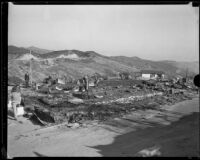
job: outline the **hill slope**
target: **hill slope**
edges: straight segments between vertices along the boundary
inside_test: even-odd
[[[33,73],[33,81],[41,81],[49,75],[56,74],[60,77],[64,76],[76,78],[79,78],[86,74],[91,75],[97,72],[103,75],[110,76],[116,76],[120,72],[127,71],[132,73],[138,71],[135,67],[131,67],[113,60],[108,57],[104,56],[92,51],[88,51],[84,52],[76,50],[68,50],[56,51],[44,54],[39,54],[34,52],[31,56],[27,52],[27,51],[21,48],[16,48],[16,52],[8,52],[8,54],[14,54],[18,55],[8,60],[8,77],[16,77],[22,80],[24,79],[24,75],[26,71],[29,71],[30,59],[35,59],[31,63]]]
[[[27,49],[40,54],[44,54],[47,53],[52,52],[52,50],[50,50],[39,48],[37,47],[31,46],[27,48]]]
[[[183,76],[184,76],[186,72],[187,69],[191,75],[198,74],[199,72],[199,62],[185,62],[167,61],[153,61],[141,59],[137,57],[129,57],[121,56],[117,56],[115,57],[111,57],[111,59],[119,62],[120,63],[125,64],[129,66],[133,66],[137,68],[138,70],[147,69],[151,69],[164,71],[167,74],[171,76],[176,76],[174,75],[179,74]]]
[[[19,57],[24,55],[25,54],[29,54],[30,52],[30,50],[22,47],[10,46],[8,46],[8,60],[19,58]],[[36,52],[32,51],[31,54],[37,57],[38,57],[40,56],[41,55]]]
[[[114,76],[118,75],[118,72],[129,72],[132,74],[141,70],[142,69],[150,69],[161,70],[170,75],[180,74],[185,75],[185,68],[187,68],[190,73],[194,74],[199,72],[199,66],[198,62],[194,63],[192,62],[184,63],[172,61],[152,61],[141,59],[137,57],[124,57],[126,56],[109,57],[101,55],[93,51],[86,51],[86,52],[75,50],[63,50],[40,54],[36,52],[32,52],[30,56],[29,50],[21,47],[9,46],[8,49],[8,58],[9,56],[8,65],[8,76],[11,80],[14,76],[14,79],[19,79],[23,80],[25,72],[29,71],[30,65],[30,60],[34,59],[31,63],[33,73],[33,81],[41,81],[49,75],[56,74],[60,77],[66,76],[68,77],[79,78],[86,74],[91,75],[96,72],[108,76]]]

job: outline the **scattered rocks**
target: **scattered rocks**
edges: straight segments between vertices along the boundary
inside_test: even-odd
[[[76,128],[80,127],[80,124],[78,123],[71,123],[67,124],[67,127],[75,129],[73,128]]]
[[[103,96],[97,95],[95,95],[95,98],[103,98]]]
[[[84,102],[82,99],[76,98],[72,98],[74,99],[69,99],[68,102],[75,104],[80,104]]]

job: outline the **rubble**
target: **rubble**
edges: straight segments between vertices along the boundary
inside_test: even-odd
[[[136,155],[140,157],[156,157],[161,156],[160,148],[162,147],[159,146],[155,146],[145,149],[142,150],[137,153]]]
[[[70,123],[66,125],[68,126],[67,127],[73,128],[77,128],[81,125],[78,123]]]
[[[156,93],[157,92],[149,94],[138,96],[131,96],[127,98],[120,98],[115,100],[105,101],[95,103],[97,104],[103,104],[116,103],[114,102],[121,103],[130,103],[136,101],[142,100],[148,97],[150,97],[158,95],[162,95],[164,93],[160,92]]]
[[[72,98],[74,99],[69,99],[68,102],[75,104],[80,104],[84,102],[82,99],[76,98]]]
[[[95,95],[95,98],[103,98],[103,96],[97,95]]]
[[[91,120],[98,120],[102,121],[106,120],[110,118],[119,117],[132,111],[140,110],[153,109],[159,109],[160,105],[171,105],[178,102],[192,98],[196,93],[190,88],[189,89],[182,87],[182,85],[175,85],[171,82],[154,81],[134,80],[105,80],[99,82],[98,86],[89,88],[88,92],[80,92],[76,84],[74,83],[61,84],[45,85],[45,84],[35,91],[30,95],[24,94],[25,100],[24,99],[25,106],[25,110],[33,113],[37,115],[40,120],[48,124],[56,124],[64,122],[73,123],[79,123],[80,121]],[[40,97],[38,93],[42,93]]]

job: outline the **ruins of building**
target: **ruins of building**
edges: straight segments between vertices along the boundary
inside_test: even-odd
[[[123,73],[119,73],[119,77],[123,80],[127,79],[131,79],[132,78],[130,74],[127,72],[121,72]]]

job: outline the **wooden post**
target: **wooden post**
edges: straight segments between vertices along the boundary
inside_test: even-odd
[[[32,59],[30,59],[30,86],[32,86],[32,67],[31,63]],[[31,49],[30,51],[30,57],[31,55]]]
[[[186,68],[186,72],[185,79],[186,77],[186,82],[187,84],[188,74],[188,68]]]

